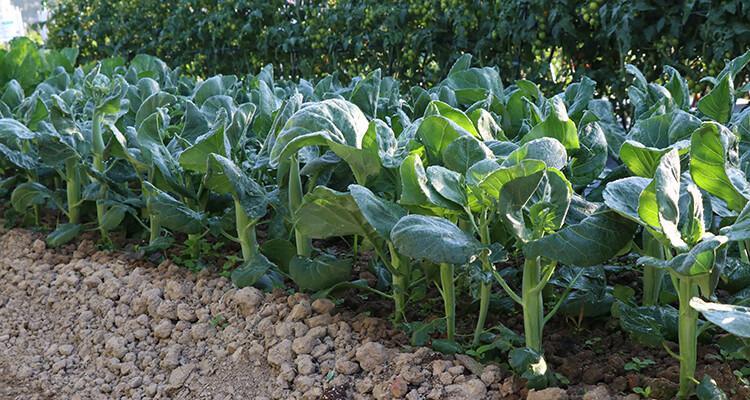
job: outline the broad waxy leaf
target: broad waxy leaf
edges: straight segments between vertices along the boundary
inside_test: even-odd
[[[11,204],[16,211],[20,212],[24,212],[29,208],[35,205],[43,205],[47,200],[52,198],[54,193],[43,185],[37,182],[26,182],[17,186],[13,191],[11,195]]]
[[[54,248],[66,243],[74,239],[80,235],[83,230],[83,226],[79,224],[73,224],[68,223],[64,224],[58,225],[56,229],[47,236],[46,241],[47,245]]]
[[[328,255],[322,255],[313,259],[304,258],[300,256],[292,258],[289,267],[289,272],[292,279],[300,288],[304,290],[317,291],[327,289],[341,282],[348,281],[351,276],[352,261],[348,259],[337,259],[336,257]]]
[[[727,395],[719,388],[717,383],[709,375],[705,375],[698,385],[696,387],[696,395],[698,398],[698,400],[728,400]]]
[[[179,157],[179,163],[184,169],[201,173],[206,173],[207,163],[208,156],[213,153],[228,158],[231,151],[229,142],[225,135],[222,121],[213,130],[197,138],[195,143],[182,152]]]
[[[524,243],[529,241],[535,239],[533,227],[527,226],[527,222],[524,214],[524,209],[531,200],[544,180],[545,176],[545,169],[540,171],[514,178],[503,185],[500,190],[498,210],[506,228],[519,240]]]
[[[660,149],[666,148],[680,141],[689,139],[692,132],[700,126],[701,122],[698,118],[682,110],[674,110],[674,111],[637,120],[625,139],[640,143],[645,147]]]
[[[401,196],[399,200],[399,204],[428,207],[439,207],[449,209],[456,208],[451,202],[444,198],[429,185],[429,181],[421,160],[417,154],[410,154],[401,165],[399,171],[401,179]]]
[[[644,224],[639,214],[639,199],[642,193],[651,182],[651,179],[639,177],[628,177],[608,183],[603,193],[604,203],[611,209],[623,216],[631,220],[640,224]]]
[[[538,160],[523,160],[519,163],[509,167],[499,167],[488,174],[481,180],[477,186],[483,190],[487,197],[494,199],[498,199],[503,186],[509,182],[517,178],[527,176],[545,170],[547,165],[543,162]]]
[[[246,261],[241,265],[231,272],[231,281],[237,288],[241,288],[255,285],[276,266],[271,262],[262,254],[256,252],[252,259]]]
[[[380,95],[381,79],[381,69],[376,69],[368,74],[365,78],[357,82],[351,93],[349,100],[356,105],[367,115],[373,118],[377,118],[377,112],[378,100]]]
[[[580,223],[568,226],[558,231],[526,244],[523,248],[526,257],[543,257],[555,260],[566,265],[589,266],[603,263],[619,253],[632,240],[637,225],[611,211],[599,211],[584,219]]]
[[[716,84],[709,93],[701,98],[697,103],[697,107],[700,112],[718,122],[724,124],[730,120],[735,101],[734,96],[734,92],[733,77],[727,74]]]
[[[377,196],[364,186],[356,185],[350,185],[349,188],[351,195],[365,219],[375,230],[384,239],[390,240],[390,235],[393,228],[399,220],[407,214],[406,210],[394,203],[383,199]]]
[[[592,122],[584,125],[579,134],[580,148],[575,152],[573,160],[569,163],[570,179],[574,185],[587,185],[597,179],[604,169],[608,158],[608,146],[605,134],[601,126],[598,122]]]
[[[457,125],[461,128],[475,137],[480,137],[480,136],[474,125],[472,120],[461,110],[451,107],[450,105],[440,101],[432,101],[427,107],[425,111],[424,118],[433,115],[438,115],[443,117]]]
[[[37,167],[37,163],[32,157],[28,155],[23,153],[22,151],[14,150],[5,145],[0,142],[0,154],[8,161],[13,164],[17,167],[24,170],[32,170]]]
[[[315,239],[320,239],[337,236],[347,236],[351,235],[370,236],[372,229],[366,221],[351,194],[333,190],[323,186],[318,186],[304,196],[302,204],[294,213],[295,219],[294,223],[297,230],[307,237]]]
[[[657,167],[652,184],[654,188],[656,200],[658,207],[657,218],[661,230],[674,248],[681,249],[687,248],[686,243],[682,240],[678,225],[680,217],[679,203],[680,191],[680,161],[677,150],[673,149],[662,157],[658,167]]]
[[[532,128],[522,139],[523,143],[544,137],[549,137],[554,138],[561,142],[567,150],[573,150],[578,149],[580,145],[575,123],[569,117],[562,98],[558,97],[554,97],[548,103],[549,109],[549,113],[543,121]]]
[[[9,141],[16,142],[20,140],[30,140],[36,138],[36,134],[19,122],[13,119],[7,118],[0,118],[0,143],[9,143]]]
[[[647,147],[636,141],[626,140],[620,149],[620,158],[630,171],[634,174],[641,177],[649,178],[653,177],[655,171],[663,155],[670,151],[670,148],[659,149],[657,148]]]
[[[227,158],[217,154],[209,154],[207,161],[206,174],[204,177],[204,183],[206,187],[221,194],[229,194],[239,202],[246,214],[251,219],[259,219],[266,215],[269,202],[268,195],[263,187],[241,170],[234,162]]]
[[[362,142],[369,125],[367,118],[357,106],[344,100],[331,99],[305,105],[289,118],[277,137],[270,154],[271,165],[275,167],[279,162],[294,153],[303,146],[324,144],[328,141],[337,143],[358,149],[362,149]],[[323,138],[310,142],[309,139],[310,135],[316,135]]]
[[[718,326],[734,335],[746,338],[750,338],[750,308],[741,306],[715,303],[706,302],[696,296],[690,300],[690,306],[701,313],[706,319]]]
[[[516,165],[523,160],[536,160],[543,161],[548,168],[563,169],[566,165],[568,161],[567,153],[565,148],[557,139],[544,137],[527,142],[509,154],[501,165],[505,167]]]
[[[443,162],[443,156],[447,146],[461,136],[472,136],[471,133],[462,128],[461,126],[449,119],[442,116],[432,115],[424,118],[421,122],[417,131],[418,136],[424,145],[429,159],[437,163]]]
[[[431,166],[427,168],[427,176],[430,184],[433,189],[444,198],[462,207],[467,207],[468,201],[463,176],[457,172],[452,171],[446,168],[439,166]]]
[[[452,170],[463,174],[473,165],[480,161],[490,159],[494,159],[492,152],[484,143],[470,136],[460,136],[447,145],[443,154],[443,162],[446,167]]]
[[[728,154],[731,143],[731,133],[721,126],[712,122],[705,122],[693,134],[691,138],[690,155],[690,170],[693,181],[702,189],[726,202],[729,208],[735,211],[741,211],[749,199],[738,189],[729,175],[734,167],[728,163]]]
[[[391,232],[391,239],[400,253],[415,259],[423,259],[438,263],[446,263],[460,265],[468,263],[481,251],[482,245],[473,237],[460,229],[454,224],[442,218],[417,215],[409,215],[400,219]]]
[[[184,204],[167,193],[160,190],[148,182],[143,182],[144,195],[146,196],[149,212],[158,218],[161,225],[168,229],[189,234],[195,234],[203,232],[206,222],[204,215],[191,209]]]

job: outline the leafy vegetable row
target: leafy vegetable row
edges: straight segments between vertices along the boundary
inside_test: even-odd
[[[497,286],[523,310],[524,346],[510,352],[510,364],[536,387],[551,383],[555,376],[542,367],[543,328],[555,313],[572,305],[570,295],[592,267],[633,254],[643,269],[642,305],[620,295],[617,311],[644,310],[666,303],[664,277],[670,277],[679,307],[680,397],[688,397],[695,389],[697,337],[708,325],[699,326],[699,315],[740,337],[750,337],[750,312],[741,306],[716,304],[715,292],[728,259],[747,265],[750,254],[748,153],[744,151],[750,141],[750,108],[736,113],[734,79],[750,60],[750,51],[728,63],[718,76],[706,78],[714,87],[697,101],[676,69],[665,67],[665,85],[650,82],[633,66],[627,68],[634,79],[628,90],[633,120],[618,121],[607,98],[595,98],[596,82],[586,78],[549,97],[534,83],[523,79],[505,87],[496,69],[471,67],[471,55],[461,56],[444,80],[429,89],[414,87],[403,97],[398,82],[377,70],[344,86],[332,75],[315,83],[275,81],[270,66],[244,78],[218,75],[200,82],[169,68],[159,59],[141,54],[127,65],[112,58],[85,69],[59,65],[32,91],[11,79],[0,95],[0,193],[11,196],[6,219],[39,226],[52,211],[58,222],[46,239],[51,247],[63,244],[86,230],[98,230],[105,245],[114,231],[145,240],[144,252],[158,252],[176,244],[193,258],[200,259],[204,239],[239,243],[242,263],[230,274],[236,286],[284,287],[287,280],[322,297],[345,287],[365,290],[393,299],[395,322],[408,321],[411,309],[434,282],[444,306],[444,319],[429,322],[445,327],[444,347],[460,348],[456,325],[457,302],[474,297],[479,302],[476,325],[468,345],[477,354],[505,339],[486,323]],[[361,248],[374,255],[369,266],[380,281],[376,287],[352,278],[352,265]],[[324,239],[343,238],[354,243],[354,257],[333,253]]]

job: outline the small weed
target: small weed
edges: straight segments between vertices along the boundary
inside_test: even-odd
[[[656,364],[654,360],[648,358],[642,359],[637,357],[633,357],[630,362],[626,363],[624,366],[625,371],[630,371],[639,372],[649,366]]]

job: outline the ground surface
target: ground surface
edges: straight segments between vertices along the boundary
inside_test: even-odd
[[[403,335],[384,320],[336,308],[329,300],[312,301],[307,295],[266,294],[252,288],[234,289],[227,279],[207,272],[194,274],[165,261],[157,266],[122,253],[100,252],[89,239],[54,251],[47,249],[40,235],[19,229],[0,234],[0,399],[134,399],[157,398],[194,399],[393,399],[547,399],[638,399],[631,389],[649,384],[669,391],[674,387],[674,365],[658,357],[660,365],[647,372],[651,377],[623,372],[623,364],[631,354],[653,355],[654,350],[630,346],[620,333],[604,329],[591,333],[600,339],[594,343],[562,326],[549,335],[550,364],[575,383],[568,388],[527,393],[522,380],[513,376],[502,366],[478,364],[466,356],[445,356],[428,349],[406,347]],[[621,356],[603,358],[596,348],[619,348]],[[747,398],[747,393],[739,391],[734,398]],[[721,364],[707,366],[721,371]],[[724,385],[737,389],[728,380]]]

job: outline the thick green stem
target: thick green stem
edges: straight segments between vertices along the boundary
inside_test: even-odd
[[[299,163],[296,155],[294,155],[291,160],[291,164],[289,172],[289,208],[294,220],[296,220],[295,215],[296,211],[302,203],[303,191],[299,167]],[[297,255],[305,257],[310,257],[312,254],[312,246],[311,239],[304,236],[300,231],[295,228],[295,239],[297,250]]]
[[[542,286],[539,285],[542,280],[542,273],[539,257],[525,260],[523,269],[522,288],[522,302],[524,322],[524,330],[526,347],[530,348],[540,353],[542,352],[542,333],[544,321]]]
[[[398,253],[392,243],[388,241],[388,245],[390,256],[393,294],[395,310],[394,321],[399,322],[404,318],[406,307],[406,295],[409,283],[411,272],[409,260]]]
[[[678,291],[679,295],[679,342],[680,367],[680,382],[678,396],[680,398],[688,398],[693,392],[695,385],[695,376],[697,357],[697,331],[698,311],[694,310],[689,304],[690,299],[696,294],[696,288],[691,278],[680,278]]]
[[[235,211],[237,235],[240,243],[244,262],[245,261],[249,261],[257,255],[258,251],[257,239],[254,224],[249,219],[238,199],[235,199]]]
[[[442,263],[440,265],[440,271],[442,291],[445,313],[447,332],[447,340],[454,340],[455,336],[455,298],[454,275],[454,267],[452,264]]]
[[[652,266],[645,265],[643,273],[643,295],[642,302],[644,306],[649,306],[658,304],[664,275],[664,270],[656,268]],[[664,259],[665,253],[663,246],[647,231],[644,231],[643,243],[646,255],[660,259]]]
[[[93,166],[95,170],[101,174],[105,174],[104,153],[104,142],[101,129],[103,115],[97,112],[94,112],[92,120],[92,140]],[[102,238],[105,242],[108,241],[108,235],[106,230],[102,227],[102,223],[107,210],[104,201],[107,191],[105,182],[100,182],[100,195],[96,205],[97,213],[97,221],[100,227]]]
[[[644,266],[643,279],[643,306],[650,306],[658,304],[664,275],[664,270],[650,266]]]
[[[159,218],[155,215],[149,212],[149,229],[150,235],[149,240],[149,244],[154,244],[160,236],[161,230],[161,224]]]
[[[80,177],[77,166],[78,162],[75,158],[70,158],[65,160],[66,190],[69,223],[78,224],[80,221]]]
[[[473,347],[479,344],[480,337],[484,330],[485,325],[490,302],[491,281],[483,279],[480,286],[480,300],[479,313],[472,343]],[[490,274],[492,270],[492,266],[489,259],[489,255],[485,252],[481,257],[483,278]],[[489,229],[485,221],[480,228],[480,239],[482,244],[488,245],[490,240]]]

